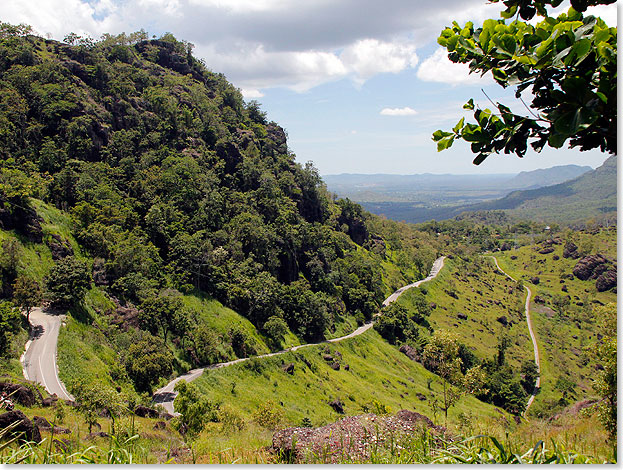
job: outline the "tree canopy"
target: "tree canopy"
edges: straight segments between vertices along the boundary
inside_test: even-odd
[[[499,102],[492,103],[492,108],[480,109],[471,98],[464,108],[474,111],[475,122],[466,122],[463,117],[451,131],[438,130],[432,135],[439,151],[449,148],[459,138],[471,143],[471,150],[475,155],[474,164],[478,165],[493,153],[515,154],[520,157],[525,155],[528,144],[539,153],[546,144],[554,148],[561,148],[567,143],[571,147],[587,150],[598,148],[607,153],[616,154],[617,94],[617,28],[608,26],[601,18],[581,14],[590,5],[613,3],[612,1],[574,0],[570,9],[556,18],[548,16],[547,8],[561,5],[562,0],[504,0],[506,10],[501,13],[502,19],[487,19],[479,29],[469,22],[462,26],[455,22],[441,33],[438,43],[447,49],[449,59],[455,63],[469,64],[470,71],[485,75],[488,71],[501,87],[516,86],[516,98],[522,100],[528,91],[532,96],[530,106],[520,113]],[[530,19],[536,14],[544,17],[535,26],[518,18]],[[507,24],[506,20],[515,16],[514,20]]]

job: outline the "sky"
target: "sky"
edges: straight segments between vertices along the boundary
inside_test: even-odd
[[[490,78],[470,75],[465,66],[451,63],[436,42],[439,32],[455,20],[461,24],[471,20],[477,25],[487,18],[498,18],[501,6],[481,0],[99,0],[3,0],[0,6],[0,21],[29,24],[42,36],[61,40],[70,32],[98,38],[103,34],[129,33],[142,29],[155,36],[168,32],[195,45],[194,56],[204,59],[209,70],[222,73],[241,91],[246,100],[258,100],[270,121],[275,121],[286,130],[290,149],[301,164],[311,160],[322,175],[345,173],[441,174],[512,173],[568,164],[599,166],[608,156],[597,151],[554,150],[546,147],[540,154],[529,153],[522,159],[507,155],[492,155],[479,166],[473,166],[468,144],[457,141],[450,150],[438,153],[430,135],[437,129],[449,130],[465,114],[461,106],[471,98],[482,107],[490,106],[489,99],[507,104],[516,112],[528,112],[514,98],[513,90],[499,88]],[[610,25],[617,25],[617,4],[593,8],[590,12],[600,16]]]

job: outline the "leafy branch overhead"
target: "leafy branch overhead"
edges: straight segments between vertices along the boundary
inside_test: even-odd
[[[561,1],[518,2],[510,0],[504,2],[508,9],[501,14],[505,19],[517,14],[529,19],[536,13],[545,17],[536,26],[517,20],[506,24],[505,20],[486,19],[481,28],[475,28],[470,21],[463,28],[456,22],[441,33],[438,43],[447,49],[452,62],[469,64],[470,72],[491,73],[495,81],[503,87],[516,86],[516,97],[523,101],[523,93],[529,91],[532,95],[531,107],[522,116],[499,102],[493,103],[493,109],[480,109],[471,99],[463,108],[474,111],[475,122],[471,123],[462,118],[451,131],[438,130],[432,135],[439,151],[448,149],[457,138],[470,142],[475,164],[480,164],[492,153],[513,153],[522,158],[529,143],[537,153],[547,144],[554,148],[561,148],[566,143],[581,150],[599,149],[612,154],[616,153],[617,28],[608,27],[602,19],[584,15],[573,8],[555,18],[546,16],[545,3],[557,7]],[[524,11],[525,4],[535,10]]]

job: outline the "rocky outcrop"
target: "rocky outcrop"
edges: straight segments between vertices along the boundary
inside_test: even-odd
[[[418,413],[407,410],[402,410],[393,416],[378,416],[374,414],[347,417],[329,425],[317,428],[297,427],[289,428],[276,432],[273,437],[272,450],[290,458],[292,462],[301,463],[307,452],[326,456],[326,463],[332,463],[343,462],[345,455],[349,460],[356,461],[368,459],[373,448],[382,448],[390,442],[395,442],[401,438],[410,436],[420,432],[422,428],[428,428],[434,436],[439,436],[446,430],[442,427],[436,425],[427,417]]]
[[[23,385],[6,382],[0,384],[0,393],[6,393],[7,397],[10,395],[11,402],[12,401],[26,407],[31,407],[38,403],[38,401],[33,390]]]
[[[158,410],[141,405],[140,405],[135,408],[134,413],[136,415],[140,417],[147,418],[158,418],[159,416],[159,412]]]
[[[599,276],[596,281],[596,287],[599,292],[603,292],[611,289],[617,287],[617,273],[616,269],[610,269]]]
[[[52,432],[55,434],[69,434],[72,432],[68,429],[64,428],[51,424],[46,418],[38,416],[33,416],[33,424],[41,430]]]
[[[10,426],[14,426],[11,431],[11,435],[18,436],[19,440],[39,443],[42,439],[38,427],[30,420],[27,417],[21,410],[15,410],[0,415],[0,430]]]
[[[416,361],[420,359],[419,355],[416,349],[408,344],[404,344],[400,346],[399,351],[404,354],[410,359]]]
[[[569,258],[576,259],[580,256],[577,250],[577,246],[572,242],[568,242],[564,245],[563,252],[563,257],[565,258]]]
[[[610,268],[610,263],[602,254],[596,254],[587,256],[579,260],[573,269],[573,273],[578,279],[583,280],[595,279]]]
[[[73,256],[74,252],[72,247],[68,240],[61,238],[60,235],[52,234],[46,242],[51,251],[52,259],[56,261],[64,258],[68,256]]]

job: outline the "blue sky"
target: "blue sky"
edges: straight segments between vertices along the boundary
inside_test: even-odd
[[[492,100],[499,100],[521,113],[523,105],[515,102],[512,91],[501,89],[490,80],[469,76],[464,68],[449,63],[435,42],[440,30],[454,20],[479,22],[488,17],[496,17],[500,7],[481,0],[383,0],[140,0],[4,0],[0,9],[0,20],[14,23],[27,22],[40,34],[60,40],[71,31],[98,38],[104,33],[131,32],[142,28],[157,35],[168,31],[195,44],[195,55],[204,59],[213,72],[222,72],[242,91],[247,100],[256,99],[271,119],[283,126],[289,134],[289,146],[300,162],[313,161],[321,174],[350,173],[393,173],[397,174],[430,173],[511,173],[571,163],[598,167],[607,156],[600,153],[545,149],[541,154],[529,154],[523,159],[508,155],[492,156],[478,167],[471,164],[472,157],[466,144],[458,142],[449,150],[438,154],[430,136],[434,130],[451,128],[463,114],[462,104],[472,97],[482,106],[489,105],[483,89]],[[594,10],[611,25],[616,24],[617,6],[612,5]]]

